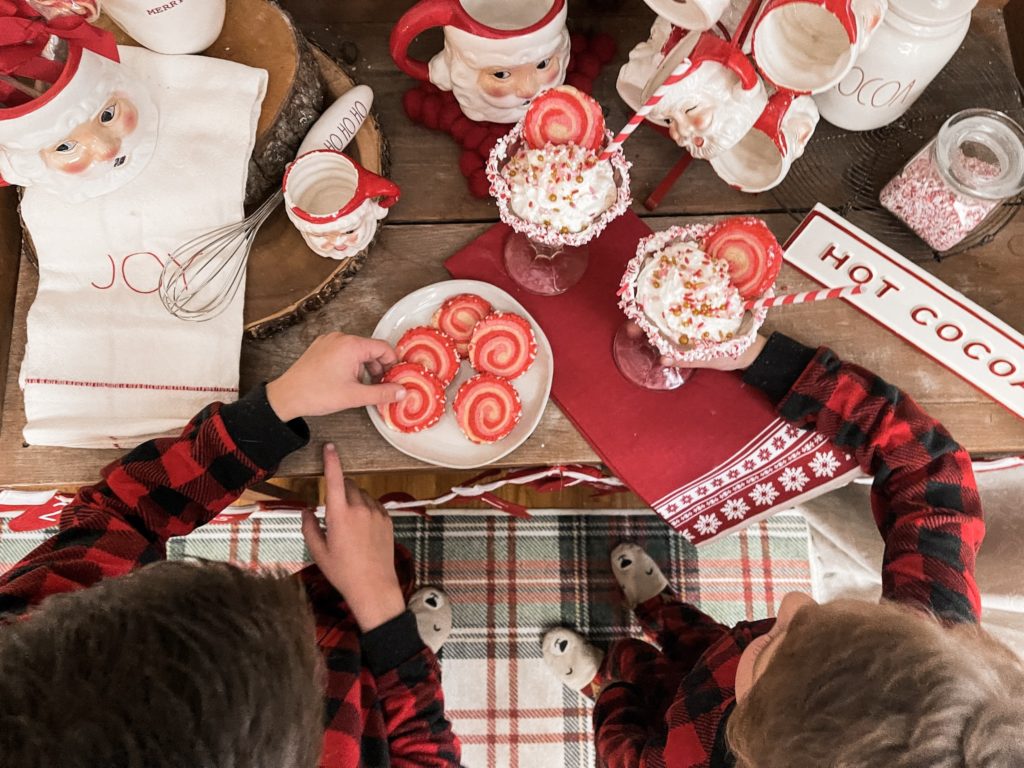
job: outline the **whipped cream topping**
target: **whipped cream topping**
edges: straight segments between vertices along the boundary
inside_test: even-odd
[[[710,258],[692,242],[675,242],[649,256],[639,275],[636,293],[637,302],[644,313],[663,335],[677,345],[685,347],[695,342],[724,342],[732,339],[740,329],[745,313],[742,297],[730,281],[728,265],[724,260]]]
[[[598,153],[572,144],[548,145],[542,149],[520,148],[500,172],[510,188],[509,205],[514,214],[527,221],[564,234],[583,231],[616,201],[617,192],[612,163],[598,160]]]

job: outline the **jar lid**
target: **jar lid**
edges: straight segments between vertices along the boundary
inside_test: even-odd
[[[990,200],[1003,200],[1019,194],[1024,188],[1024,128],[1002,112],[984,109],[973,109],[960,112],[949,118],[940,130],[935,145],[937,165],[950,182],[972,196]]]
[[[970,14],[978,0],[890,0],[888,10],[912,22],[927,25],[936,25],[950,22]]]

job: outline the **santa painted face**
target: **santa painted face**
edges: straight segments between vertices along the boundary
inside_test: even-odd
[[[156,143],[158,123],[158,111],[145,85],[129,76],[122,66],[84,50],[81,61],[70,82],[52,99],[38,109],[9,120],[0,120],[0,174],[7,183],[41,188],[71,202],[94,198],[115,190],[135,178],[152,156]]]
[[[650,113],[653,119],[668,126],[672,139],[698,159],[710,159],[736,145],[750,130],[767,104],[767,95],[759,79],[753,87],[747,88],[735,71],[716,61],[703,61],[668,92],[665,97]]]
[[[490,54],[486,51],[472,51],[449,45],[430,62],[430,78],[439,88],[452,91],[466,116],[473,120],[511,123],[520,120],[534,97],[564,81],[569,55],[570,44],[568,32],[563,28],[553,41],[540,48],[526,48],[511,56]]]
[[[349,215],[328,224],[316,224],[304,221],[297,221],[296,225],[307,244],[315,253],[325,257],[339,259],[354,256],[369,245],[377,230],[377,222],[386,217],[388,211],[374,200],[367,200]]]

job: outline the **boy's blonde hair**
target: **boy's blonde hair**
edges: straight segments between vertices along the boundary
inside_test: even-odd
[[[1024,766],[1024,664],[1011,650],[974,625],[945,626],[927,614],[899,605],[842,600],[801,609],[794,617],[781,644],[747,697],[737,705],[727,725],[726,739],[741,768],[881,768],[1013,768]]]

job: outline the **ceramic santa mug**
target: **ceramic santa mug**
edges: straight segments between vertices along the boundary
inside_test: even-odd
[[[391,56],[400,68],[415,79],[429,81],[442,90],[453,92],[464,114],[472,120],[511,124],[522,118],[531,100],[542,91],[560,85],[564,81],[570,50],[569,34],[566,28],[567,0],[420,0],[395,24],[390,41]],[[420,33],[437,25],[444,28],[444,48],[427,63],[411,58],[408,53],[409,46]]]
[[[766,79],[778,88],[803,93],[818,93],[831,88],[844,78],[882,20],[887,8],[887,0],[768,0],[754,23],[752,35],[751,50],[758,67]]]
[[[354,256],[368,245],[376,233],[377,223],[387,215],[387,210],[398,201],[400,190],[393,182],[367,170],[344,154],[334,150],[322,149],[308,152],[300,156],[286,169],[282,184],[287,215],[302,235],[308,246],[318,255],[338,259]]]
[[[0,183],[36,188],[53,194],[68,202],[78,202],[108,193],[130,182],[145,168],[155,149],[159,120],[158,109],[145,84],[131,74],[123,65],[85,49],[71,45],[61,75],[42,96],[19,106],[0,110]]]
[[[217,39],[223,27],[226,11],[226,0],[102,0],[102,9],[114,22],[143,46],[159,53],[168,54],[189,54],[204,51]]]
[[[667,56],[642,93],[641,101],[645,102],[679,64],[688,59],[691,66],[682,79],[670,87],[648,116],[653,122],[667,126],[674,141],[699,159],[710,159],[732,148],[750,131],[767,104],[767,94],[753,64],[745,54],[711,31],[687,33]]]
[[[784,180],[793,162],[801,156],[818,123],[819,115],[814,100],[809,96],[786,91],[778,91],[769,98],[768,104],[748,134],[734,147],[709,161],[719,177],[740,191],[755,193],[772,189]]]

